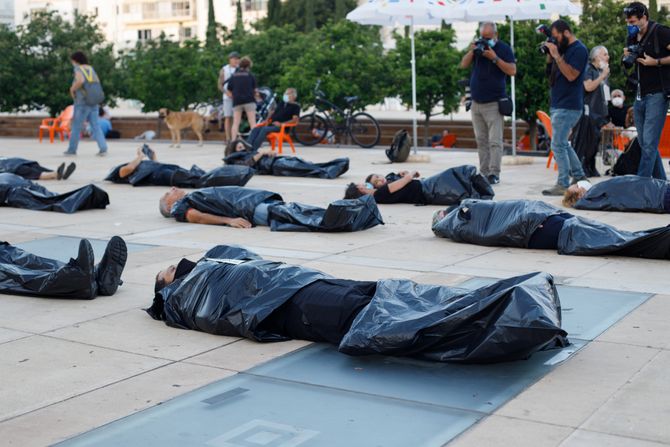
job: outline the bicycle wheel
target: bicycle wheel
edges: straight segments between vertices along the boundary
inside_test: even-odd
[[[328,125],[324,118],[318,115],[311,113],[300,118],[297,126],[293,128],[292,134],[294,139],[305,146],[312,146],[322,142],[328,131]]]
[[[361,112],[353,115],[350,120],[349,133],[353,141],[358,145],[364,148],[370,148],[378,144],[381,136],[381,131],[378,123],[371,115]]]

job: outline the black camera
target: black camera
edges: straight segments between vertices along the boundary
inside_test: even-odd
[[[476,56],[481,56],[485,50],[489,48],[488,42],[486,39],[480,38],[474,42],[474,47],[473,51]]]
[[[546,55],[550,53],[545,43],[550,43],[558,45],[558,41],[553,37],[551,33],[551,29],[547,26],[541,23],[535,30],[539,34],[544,35],[546,38],[545,42],[542,43],[538,49],[540,53]]]
[[[644,51],[643,47],[639,44],[627,45],[626,50],[628,51],[628,55],[624,55],[622,59],[623,66],[628,69],[632,68],[636,62],[637,58],[642,58],[644,55]]]

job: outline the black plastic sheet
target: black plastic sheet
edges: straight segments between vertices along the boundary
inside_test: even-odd
[[[441,173],[422,180],[423,192],[427,204],[440,205],[454,205],[459,203],[465,199],[482,199],[487,200],[493,198],[495,194],[492,187],[488,182],[481,174],[477,173],[477,167],[470,165],[464,165],[448,169]]]
[[[27,252],[6,242],[0,242],[0,293],[54,298],[91,299],[97,295],[97,284],[93,275],[80,268],[75,260],[66,263],[56,260],[40,257]]]
[[[185,215],[187,209],[192,208],[204,213],[234,218],[243,218],[250,222],[253,222],[254,211],[258,205],[265,202],[278,201],[282,202],[282,196],[273,192],[243,187],[231,186],[225,186],[223,187],[212,187],[200,189],[189,193],[182,199],[173,206],[173,214],[176,207],[182,211],[178,214]]]
[[[600,117],[594,117],[587,115],[582,115],[572,132],[571,139],[571,143],[578,157],[582,164],[583,169],[587,177],[596,177],[600,175],[597,170],[595,164],[596,157],[600,143],[600,129],[602,126]]]
[[[0,206],[5,206],[33,210],[72,213],[79,211],[93,209],[104,209],[110,203],[107,193],[98,187],[91,184],[65,193],[59,194],[50,191],[42,186],[12,174],[0,174]]]
[[[258,162],[254,162],[253,158],[258,152],[244,151],[232,153],[223,160],[227,165],[244,165],[249,166],[255,169],[259,175],[267,175],[297,177],[309,177],[327,179],[335,179],[349,170],[349,158],[338,158],[328,162],[320,163],[315,163],[304,160],[298,157],[282,156],[263,156]]]
[[[30,180],[35,180],[39,179],[41,174],[45,172],[52,172],[51,170],[41,166],[38,162],[16,157],[0,157],[0,173],[11,173]]]
[[[120,169],[126,164],[115,167],[104,180],[111,182],[136,186],[174,186],[182,188],[197,188],[217,186],[243,186],[254,176],[254,170],[247,166],[222,166],[207,172],[195,165],[188,170],[176,165],[144,160],[138,166],[132,174],[124,178],[120,176]]]
[[[668,181],[632,175],[626,175],[610,179],[593,185],[579,201],[574,205],[575,209],[609,211],[620,211],[660,213],[666,213],[664,206],[664,198],[669,186]]]
[[[539,350],[567,344],[566,333],[561,327],[561,311],[559,298],[552,277],[545,273],[534,273],[501,281],[472,291],[455,287],[422,285],[406,280],[383,280],[378,282],[373,299],[358,315],[339,345],[340,351],[354,355],[379,354],[416,357],[444,362],[488,363],[524,359]],[[153,318],[163,320],[170,326],[229,336],[240,336],[260,341],[279,341],[287,339],[285,335],[264,330],[261,323],[302,289],[318,280],[333,277],[309,268],[262,260],[258,255],[237,247],[219,246],[210,250],[191,272],[158,292],[151,307],[147,311]]]

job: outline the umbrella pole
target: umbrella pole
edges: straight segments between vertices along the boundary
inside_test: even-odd
[[[411,58],[412,80],[412,109],[413,117],[412,115],[413,131],[413,148],[415,155],[417,152],[417,123],[416,112],[417,114],[416,105],[416,68],[415,49],[414,26],[414,16],[411,17],[410,28],[411,50]]]
[[[513,156],[516,156],[517,149],[516,144],[517,144],[516,125],[516,114],[515,81],[515,76],[511,76],[511,96],[513,105],[512,118],[512,152]],[[510,16],[510,32],[511,34],[510,41],[512,49],[514,49],[514,20],[512,16]]]

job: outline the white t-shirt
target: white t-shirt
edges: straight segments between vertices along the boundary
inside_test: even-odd
[[[577,182],[577,186],[578,186],[585,189],[587,192],[592,186],[592,185],[589,181],[585,180],[580,180],[582,181]]]
[[[236,71],[236,68],[233,67],[228,64],[222,67],[222,71],[224,72],[224,83],[223,90],[224,88],[223,96],[223,100],[226,101],[233,101],[233,99],[226,94],[226,87],[227,87],[226,83]]]

